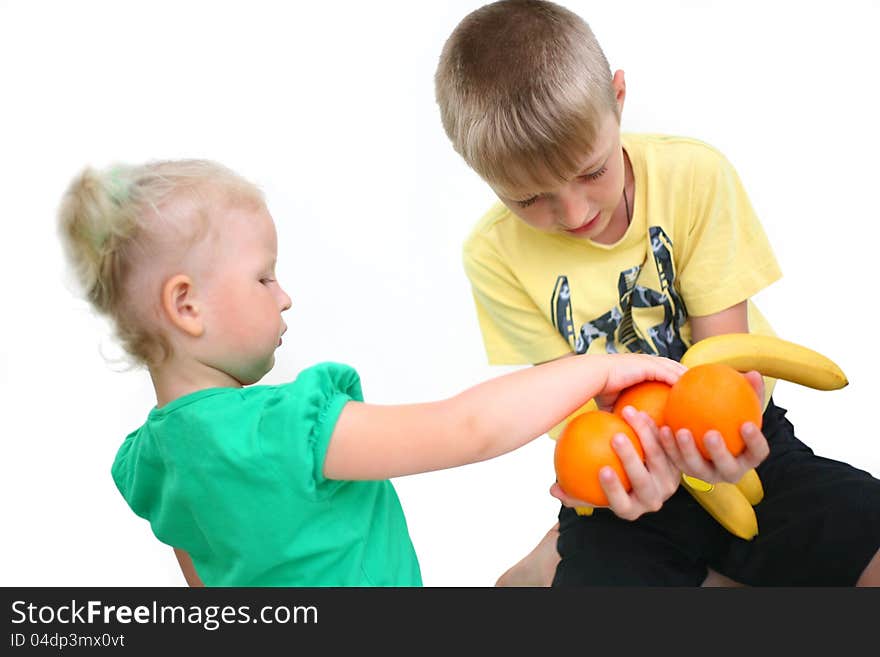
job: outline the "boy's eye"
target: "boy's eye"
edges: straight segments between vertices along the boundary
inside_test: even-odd
[[[590,173],[578,176],[578,179],[590,182],[597,180],[607,172],[607,165],[603,165],[600,169]],[[539,194],[521,201],[516,201],[516,204],[521,208],[526,208],[532,205],[540,199],[542,195]]]
[[[260,283],[265,285],[266,284],[273,282],[274,282],[274,279],[265,277],[260,279]]]
[[[589,181],[593,181],[599,178],[606,173],[607,169],[607,165],[603,165],[600,169],[594,172],[587,174],[585,174],[580,178]]]

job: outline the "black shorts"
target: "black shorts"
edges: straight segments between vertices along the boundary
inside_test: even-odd
[[[868,473],[841,462],[817,456],[795,436],[792,424],[785,418],[786,410],[774,405],[772,398],[763,416],[763,431],[770,446],[770,455],[757,469],[766,495],[755,508],[760,533],[750,542],[730,534],[681,487],[666,501],[659,512],[645,514],[634,522],[620,519],[607,509],[598,509],[590,516],[578,516],[573,510],[562,506],[557,547],[561,557],[552,586],[622,585],[627,586],[699,586],[710,568],[748,586],[852,586],[880,547],[880,481]]]

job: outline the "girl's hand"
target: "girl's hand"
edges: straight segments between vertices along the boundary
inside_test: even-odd
[[[673,385],[686,370],[684,366],[673,360],[664,357],[642,354],[610,354],[592,357],[606,359],[607,374],[605,384],[599,393],[594,396],[599,410],[611,410],[617,398],[624,389],[643,381],[660,381]]]
[[[716,431],[708,431],[704,437],[704,444],[711,456],[711,460],[705,459],[697,448],[694,438],[690,431],[683,429],[674,434],[671,429],[665,425],[660,431],[660,442],[668,458],[684,473],[710,483],[725,482],[736,483],[749,471],[762,462],[769,455],[769,446],[765,437],[759,428],[750,422],[743,425],[741,435],[746,445],[745,451],[735,458],[729,451],[720,433]],[[745,375],[762,401],[764,392],[763,377],[755,371]]]
[[[612,446],[620,459],[633,488],[627,493],[613,468],[606,466],[599,471],[600,484],[609,501],[608,507],[619,517],[632,521],[645,513],[659,510],[664,502],[677,490],[682,473],[668,458],[658,440],[658,430],[649,416],[628,406],[623,411],[624,418],[635,430],[645,453],[645,462],[642,461],[632,444],[627,438],[619,435],[612,441]],[[549,493],[567,507],[590,507],[595,505],[568,496],[557,483],[553,483]]]

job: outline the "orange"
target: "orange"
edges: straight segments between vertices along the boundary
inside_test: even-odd
[[[728,365],[720,364],[703,364],[688,369],[671,388],[665,411],[665,421],[674,432],[684,428],[690,429],[698,448],[705,458],[711,458],[703,443],[704,433],[713,429],[720,432],[730,452],[735,456],[743,452],[746,446],[739,432],[744,422],[751,421],[761,428],[762,414],[762,403],[744,375]]]
[[[622,417],[623,408],[628,405],[646,413],[651,417],[657,427],[664,426],[664,411],[671,386],[665,382],[655,381],[644,381],[623,390],[614,404],[612,412],[616,415]]]
[[[628,437],[643,460],[644,454],[641,444],[634,431],[627,422],[610,412],[595,410],[578,415],[567,424],[555,447],[554,464],[559,485],[569,495],[597,506],[608,506],[609,502],[599,482],[598,471],[607,465],[613,468],[627,491],[631,490],[631,484],[617,455],[610,444],[614,434],[622,433]]]

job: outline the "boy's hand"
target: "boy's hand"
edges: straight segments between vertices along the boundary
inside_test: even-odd
[[[705,459],[696,446],[693,435],[685,428],[673,435],[671,428],[665,426],[660,429],[660,442],[670,460],[684,473],[710,483],[725,482],[736,483],[749,471],[762,462],[769,455],[769,444],[759,428],[750,422],[743,425],[741,433],[747,448],[738,456],[734,457],[728,449],[720,433],[716,431],[708,431],[704,437],[704,444],[711,456],[711,460]],[[762,376],[757,372],[752,371],[745,375],[762,401],[764,386]]]
[[[599,471],[600,484],[609,501],[609,508],[619,517],[632,521],[645,513],[659,510],[664,502],[674,493],[680,483],[681,473],[668,458],[658,440],[658,430],[649,416],[630,407],[626,407],[623,412],[624,418],[634,429],[642,445],[646,461],[642,461],[631,442],[625,438],[618,443],[615,439],[611,444],[620,459],[633,488],[627,493],[613,468],[606,466]],[[594,505],[568,496],[557,483],[553,483],[549,493],[567,507],[589,507]]]

